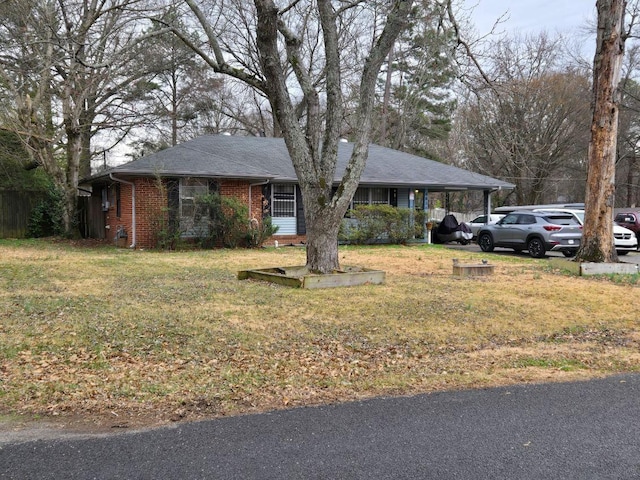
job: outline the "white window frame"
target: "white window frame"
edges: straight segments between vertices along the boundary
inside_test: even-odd
[[[273,184],[271,190],[271,215],[272,219],[279,218],[292,218],[296,217],[297,208],[296,199],[296,188],[295,184]],[[277,203],[286,207],[284,208],[276,208]],[[277,189],[289,190],[291,191],[280,191],[276,192]],[[280,199],[275,197],[281,195]],[[280,214],[280,212],[285,213],[287,215]],[[284,197],[285,195],[290,197],[288,198]]]

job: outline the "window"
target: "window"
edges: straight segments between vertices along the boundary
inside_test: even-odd
[[[557,215],[547,215],[546,218],[549,223],[553,223],[559,225],[582,225],[574,214],[562,215],[555,214]]]
[[[180,197],[179,201],[180,223],[180,230],[183,234],[183,236],[190,237],[204,236],[208,234],[208,220],[207,215],[203,215],[203,212],[197,212],[197,206],[196,202],[197,198],[207,195],[209,191],[208,179],[188,178],[183,178],[180,182]]]
[[[385,188],[371,188],[370,190],[371,204],[385,204],[385,205],[389,203],[389,190]]]
[[[352,208],[358,205],[381,205],[379,204],[388,205],[389,203],[389,189],[385,188],[376,188],[358,187],[352,201]]]
[[[295,217],[295,210],[296,206],[295,197],[295,185],[291,184],[274,184],[272,188],[272,217]]]
[[[516,214],[509,214],[503,219],[501,223],[504,225],[510,225],[517,224],[519,216]]]
[[[369,188],[358,187],[356,191],[352,200],[353,207],[360,205],[369,205]]]
[[[532,215],[524,214],[525,215],[520,215],[519,219],[517,223],[525,225],[534,224],[536,223],[536,217]]]

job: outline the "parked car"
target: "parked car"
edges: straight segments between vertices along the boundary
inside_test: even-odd
[[[618,255],[625,255],[631,251],[636,251],[638,247],[638,240],[635,233],[627,228],[621,226],[614,222],[613,231],[615,248]],[[584,210],[568,209],[539,209],[533,211],[561,212],[566,213],[570,213],[576,216],[581,225],[584,225],[584,217],[585,213]]]
[[[625,212],[619,213],[615,216],[614,220],[617,224],[634,232],[639,242],[640,242],[640,212],[634,211]]]
[[[560,213],[525,211],[515,211],[510,213],[493,225],[486,225],[478,231],[478,243],[483,252],[491,252],[496,247],[510,248],[518,252],[527,250],[530,256],[537,258],[543,258],[547,251],[560,251],[566,256],[573,256],[579,247],[582,235],[582,227],[574,215],[567,213]]]
[[[489,214],[487,220],[487,215],[482,215],[478,216],[469,222],[465,222],[471,230],[474,239],[477,238],[477,234],[481,227],[497,223],[500,219],[504,218],[505,214]]]

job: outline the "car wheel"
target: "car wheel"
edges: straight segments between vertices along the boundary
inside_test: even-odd
[[[542,240],[538,237],[534,237],[529,240],[527,244],[527,249],[531,257],[538,258],[543,258],[546,252],[544,244]]]
[[[489,233],[482,233],[478,238],[478,243],[480,247],[483,252],[492,252],[494,249],[494,245],[492,237]]]
[[[562,252],[564,256],[568,258],[571,257],[575,256],[575,252],[567,250],[563,250]]]
[[[618,256],[623,256],[628,254],[628,251],[624,250],[622,251],[617,251]]]

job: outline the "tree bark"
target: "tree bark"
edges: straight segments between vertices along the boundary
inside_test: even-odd
[[[339,142],[344,119],[344,102],[342,94],[345,87],[341,78],[342,60],[341,33],[348,28],[341,16],[352,9],[362,7],[362,2],[344,3],[321,0],[304,4],[304,21],[292,30],[286,22],[293,7],[302,6],[297,1],[280,11],[274,0],[254,0],[256,37],[247,48],[257,47],[260,72],[250,72],[227,63],[223,51],[224,42],[219,41],[214,25],[210,22],[195,0],[185,0],[204,30],[213,55],[208,54],[193,44],[183,32],[173,30],[183,41],[197,52],[216,72],[231,76],[264,93],[269,101],[276,125],[280,128],[293,164],[301,191],[307,228],[307,267],[311,272],[326,273],[339,269],[338,230],[357,187],[366,162],[371,133],[376,81],[381,67],[398,35],[406,28],[413,3],[411,0],[396,0],[381,4],[387,14],[382,32],[377,27],[380,23],[372,22],[374,40],[363,63],[353,140],[353,152],[335,192],[333,186],[336,171]],[[311,34],[298,27],[307,24],[309,18],[317,18],[321,27],[324,65],[306,65],[310,60],[304,49],[305,35]],[[292,100],[301,92],[303,97],[299,106],[295,107]],[[296,86],[290,92],[290,87],[294,82],[289,73],[295,75]],[[304,125],[299,121],[305,119]]]
[[[370,138],[376,80],[381,67],[398,35],[406,26],[411,2],[404,0],[394,1],[384,29],[371,48],[362,71],[353,152],[337,191],[333,192],[332,187],[336,169],[340,129],[343,116],[343,107],[337,16],[332,3],[327,0],[317,0],[318,10],[324,41],[326,88],[326,111],[320,115],[320,95],[302,65],[303,60],[298,49],[300,41],[281,23],[280,14],[273,0],[254,0],[257,12],[256,36],[262,70],[266,80],[264,88],[282,132],[298,178],[303,200],[307,230],[307,268],[312,272],[329,273],[340,268],[337,243],[340,224],[355,192],[365,166]],[[286,82],[285,68],[281,62],[279,50],[279,35],[283,35],[287,48],[287,59],[305,95],[306,121],[305,129],[299,123]]]
[[[626,4],[626,0],[598,0],[596,4],[598,15],[597,42],[594,60],[593,87],[593,113],[589,151],[585,206],[585,220],[582,244],[576,256],[576,261],[603,262],[618,262],[613,239],[613,215],[615,188],[615,168],[618,122],[619,85],[624,51],[623,23]]]

